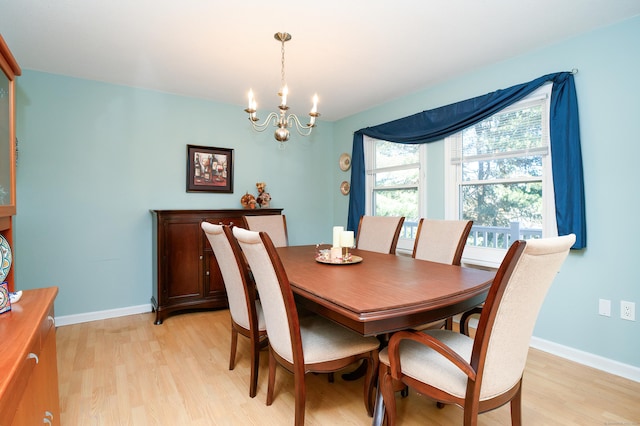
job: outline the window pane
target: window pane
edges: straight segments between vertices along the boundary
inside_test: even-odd
[[[462,218],[474,221],[474,225],[467,244],[484,247],[491,247],[507,249],[513,241],[519,239],[540,238],[542,234],[542,183],[519,183],[517,184],[478,185],[469,185],[461,186],[461,192]]]
[[[418,191],[416,187],[415,189],[373,190],[373,209],[374,207],[373,215],[380,216],[404,216],[408,220],[417,220],[418,216]]]
[[[419,172],[418,168],[411,168],[413,169],[376,173],[374,176],[376,187],[385,186],[408,185],[418,185]]]
[[[469,156],[483,154],[490,154],[507,152],[513,150],[529,149],[545,146],[546,138],[543,132],[542,119],[543,105],[538,105],[518,110],[504,113],[499,113],[463,131],[462,136],[462,144],[463,156]]]
[[[526,157],[496,159],[485,161],[469,161],[462,163],[462,181],[501,179],[516,178],[526,176],[542,177],[542,156],[528,156]]]
[[[419,163],[419,144],[403,144],[377,140],[375,148],[375,164],[373,168],[379,168],[397,166],[408,164],[414,164]]]

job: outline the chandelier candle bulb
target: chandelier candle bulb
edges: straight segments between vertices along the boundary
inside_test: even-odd
[[[332,247],[341,247],[341,237],[344,230],[344,227],[340,226],[334,226],[333,229],[333,242]]]

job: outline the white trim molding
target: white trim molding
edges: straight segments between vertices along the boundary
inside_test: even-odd
[[[549,341],[534,336],[531,340],[530,347],[546,352],[559,357],[615,375],[640,383],[640,367],[638,367],[586,352]]]
[[[144,305],[132,306],[128,307],[108,310],[91,312],[79,314],[63,316],[56,316],[55,320],[56,322],[56,326],[62,326],[107,319],[143,313],[147,313],[152,311],[152,307],[150,303]]]

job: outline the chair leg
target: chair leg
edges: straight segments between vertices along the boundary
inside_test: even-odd
[[[295,394],[295,426],[304,426],[305,412],[306,392],[305,381],[305,377],[304,373],[298,374],[294,372]]]
[[[256,396],[257,390],[257,386],[259,366],[259,359],[260,343],[259,339],[252,339],[251,344],[251,367],[250,390],[250,397],[252,398]]]
[[[448,317],[445,322],[445,329],[448,330],[453,330],[453,319],[452,317]]]
[[[269,355],[269,366],[268,385],[266,405],[269,406],[272,404],[273,400],[274,386],[275,382],[276,368],[276,360],[272,353],[270,348]]]
[[[375,383],[378,376],[379,362],[377,353],[375,354],[364,361],[367,365],[367,370],[364,383],[364,400],[368,415],[372,417],[374,413],[376,395],[375,390]]]
[[[517,393],[511,401],[510,405],[511,407],[511,418],[512,426],[520,426],[522,423],[521,404],[521,400],[522,380],[520,386]]]
[[[387,426],[395,426],[396,422],[396,405],[393,381],[388,365],[382,364],[379,368],[379,383],[378,385],[382,394],[385,406],[385,414],[387,421]]]
[[[233,324],[232,323],[231,332],[231,346],[229,364],[229,370],[233,370],[235,366],[235,362],[237,345],[238,333]]]

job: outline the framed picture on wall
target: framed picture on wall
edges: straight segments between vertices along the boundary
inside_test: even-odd
[[[187,145],[187,179],[186,192],[208,192],[233,193],[233,149],[210,147],[203,146]]]

